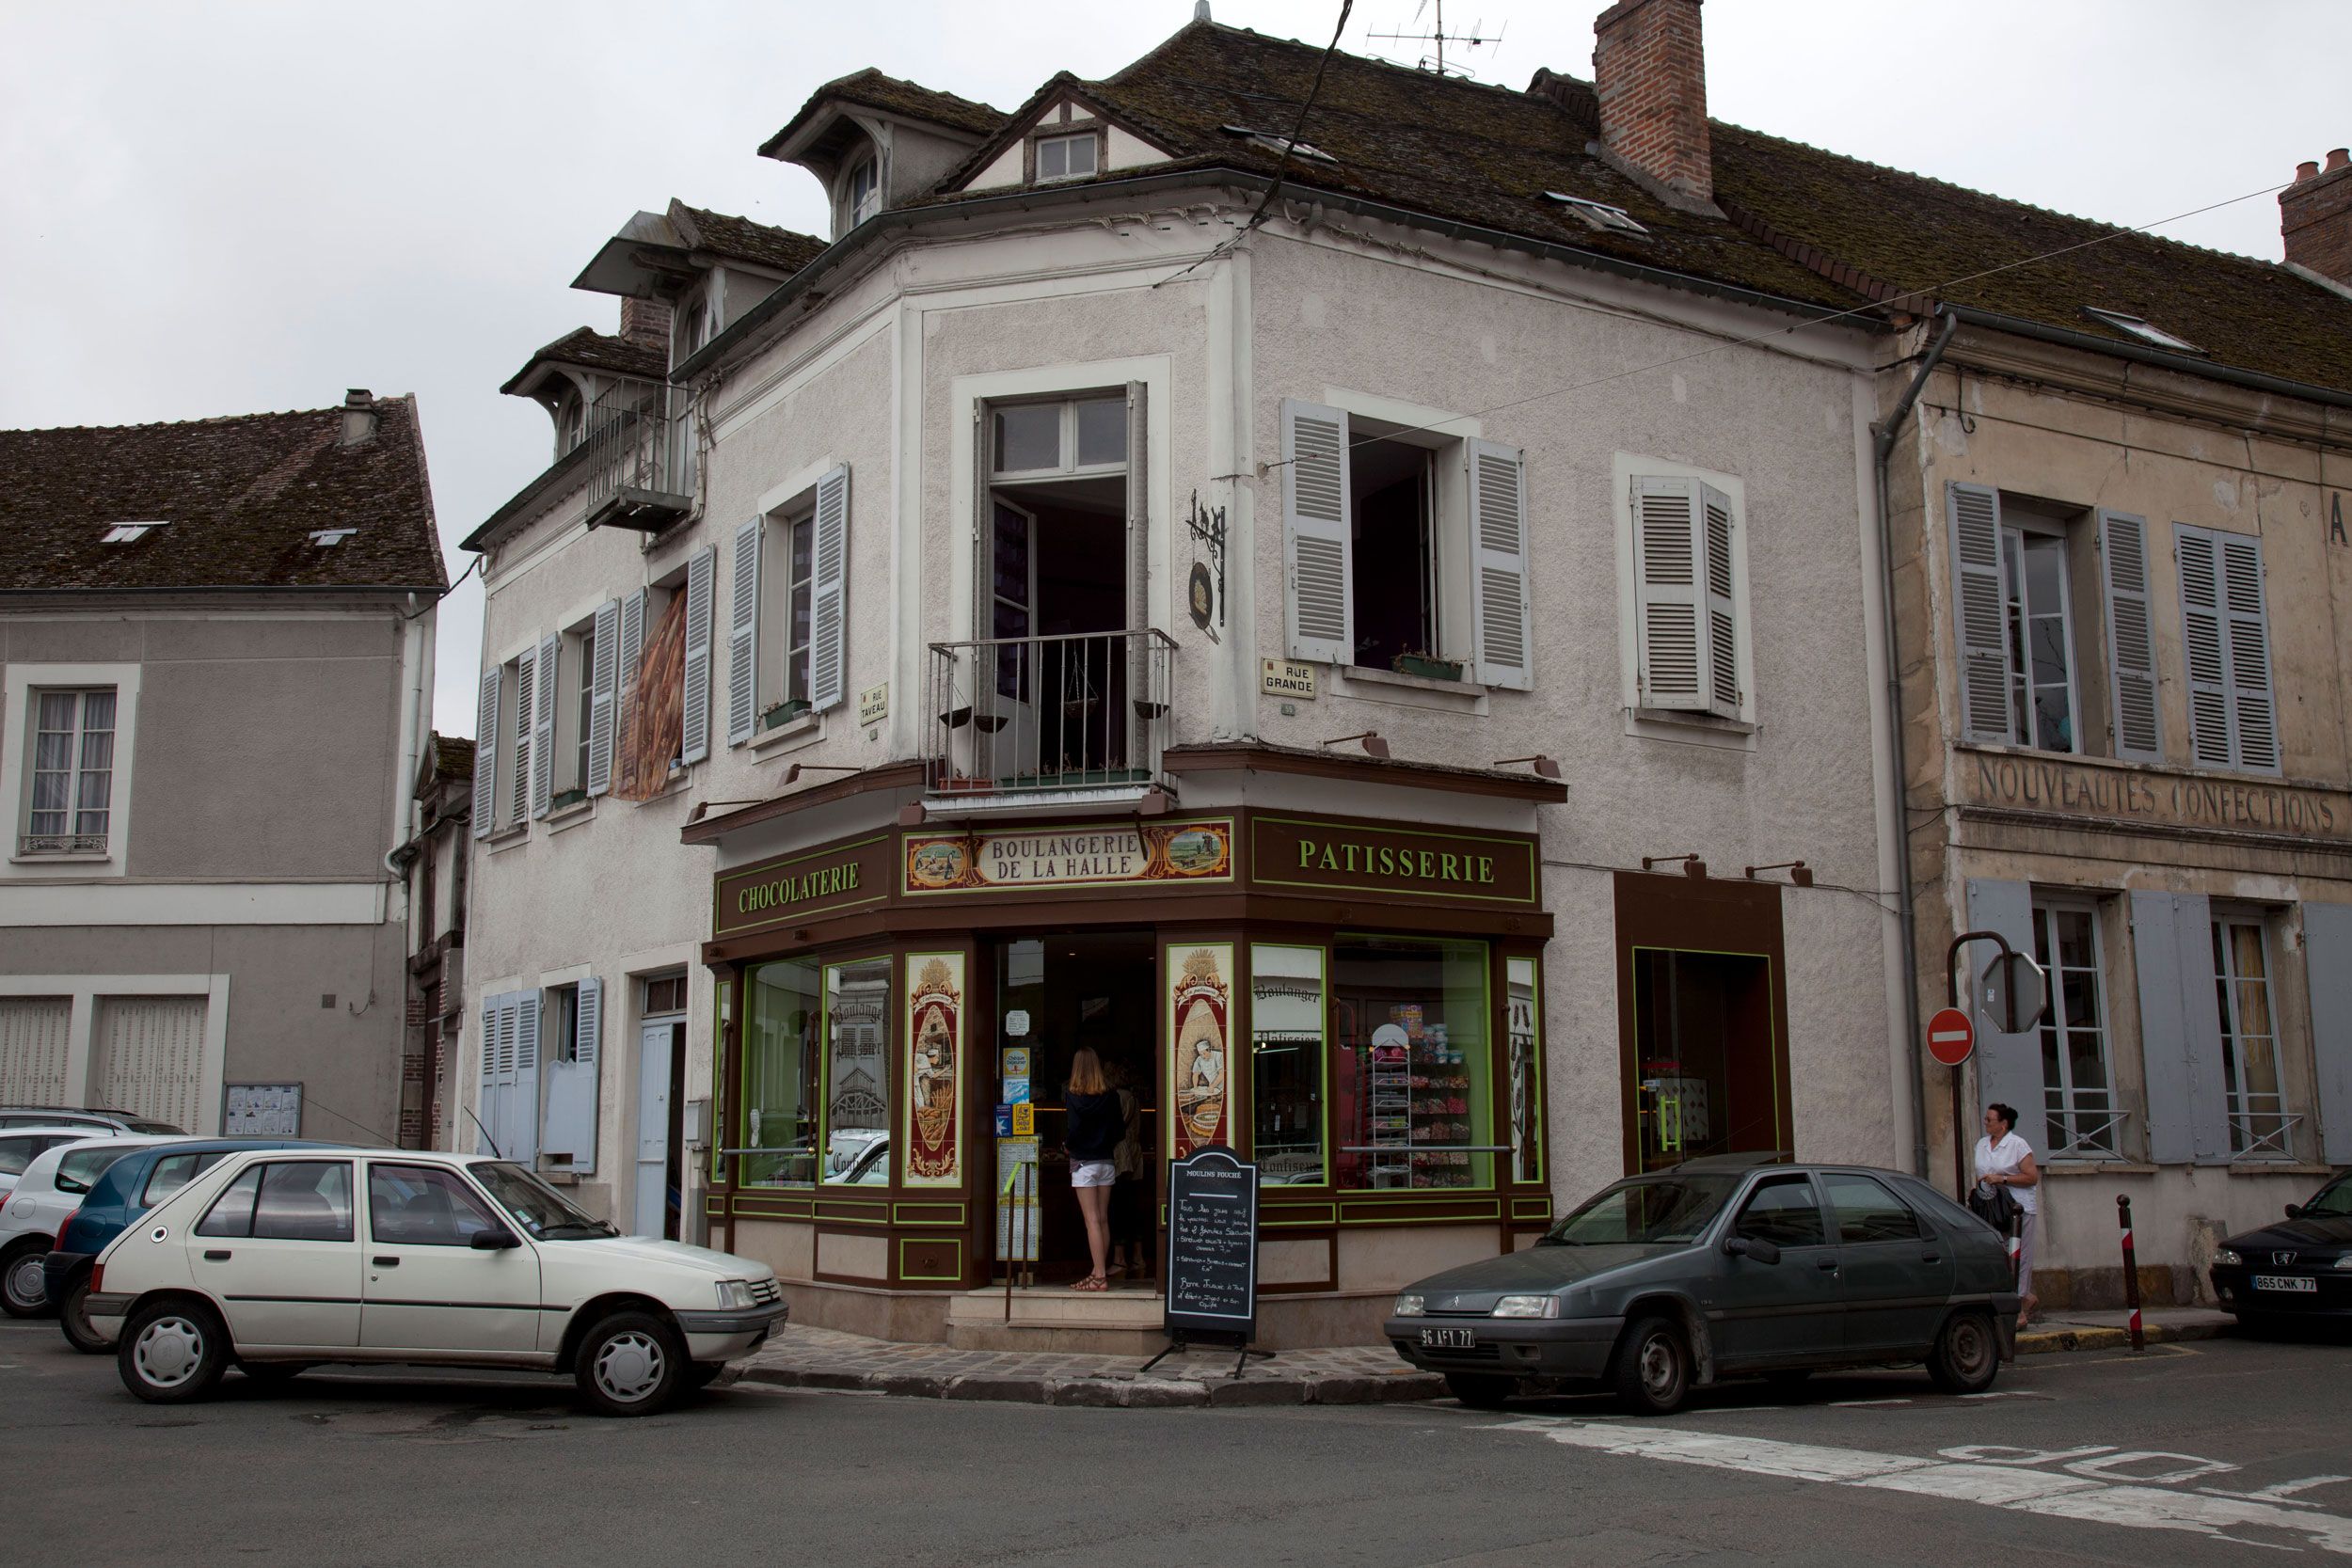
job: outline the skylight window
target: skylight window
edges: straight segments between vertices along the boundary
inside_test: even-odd
[[[152,531],[167,526],[167,520],[123,522],[110,525],[101,543],[110,545],[126,545],[137,542]]]
[[[1545,195],[1548,199],[1561,204],[1594,229],[1632,233],[1648,233],[1647,229],[1621,208],[1554,191],[1547,191]]]
[[[1277,133],[1227,124],[1221,128],[1226,134],[1247,139],[1279,153],[1285,151],[1301,158],[1333,164],[1339,162],[1335,157],[1307,142]]]
[[[2095,308],[2084,307],[2086,315],[2154,346],[2183,353],[2203,355],[2206,351],[2154,325],[2143,319],[2119,312]]]
[[[338,545],[358,531],[356,528],[332,528],[313,531],[309,535],[318,547],[330,547]]]

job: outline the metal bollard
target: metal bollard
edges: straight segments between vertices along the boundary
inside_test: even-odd
[[[2013,1287],[2018,1283],[2022,1269],[2022,1210],[2012,1209],[2005,1227],[2005,1239]]]
[[[2117,1200],[2121,1228],[2125,1300],[2129,1314],[2129,1328],[2131,1347],[2134,1354],[2144,1354],[2144,1338],[2130,1200],[2127,1196],[2119,1195]]]

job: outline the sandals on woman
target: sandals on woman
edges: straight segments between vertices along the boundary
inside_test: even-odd
[[[1095,1292],[1104,1291],[1108,1289],[1107,1279],[1101,1275],[1089,1275],[1073,1283],[1070,1288],[1074,1291]]]

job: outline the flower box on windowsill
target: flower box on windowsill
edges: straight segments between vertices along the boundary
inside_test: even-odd
[[[573,806],[583,804],[588,798],[585,788],[573,788],[556,792],[551,798],[549,804],[550,813],[560,812]]]
[[[804,699],[792,699],[767,709],[761,716],[760,727],[763,731],[777,728],[810,712],[810,704]]]
[[[1392,657],[1391,666],[1396,673],[1429,679],[1455,682],[1462,681],[1464,665],[1461,661],[1439,658],[1419,654],[1401,653]]]

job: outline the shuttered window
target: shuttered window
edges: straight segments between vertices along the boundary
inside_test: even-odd
[[[98,1057],[95,1090],[97,1102],[149,1119],[182,1128],[199,1128],[217,1098],[220,1085],[205,1082],[204,1050],[208,998],[199,995],[172,997],[110,997],[100,1000],[96,1047]]]
[[[2184,657],[2189,699],[2192,758],[2200,765],[2275,773],[2280,770],[2280,754],[2271,673],[2265,594],[2259,539],[2181,525],[2175,533],[2183,609]]]
[[[830,470],[818,483],[813,520],[814,562],[809,651],[809,700],[812,709],[820,712],[841,704],[845,696],[847,657],[846,582],[850,521],[850,471],[845,465]]]
[[[2105,510],[2099,514],[2114,749],[2119,757],[2147,761],[2163,761],[2162,728],[2147,565],[2147,526],[2143,517]]]
[[[534,646],[507,667],[512,673],[515,696],[510,749],[513,761],[508,785],[510,797],[504,819],[508,825],[520,825],[530,820],[533,743],[535,736],[533,714],[536,690],[536,650]]]
[[[577,1173],[591,1173],[596,1168],[603,992],[600,980],[591,976],[573,985],[548,990],[545,1013],[545,1108],[539,1146],[548,1163]]]
[[[1999,494],[1988,486],[1954,483],[1947,487],[1947,515],[1954,546],[1956,625],[1961,664],[1960,680],[1963,735],[1972,742],[2008,744],[2014,732],[2002,568],[2002,524]]]
[[[531,816],[543,819],[549,812],[554,788],[556,732],[561,639],[553,633],[543,638],[537,651],[532,708]]]
[[[496,826],[498,765],[500,751],[500,712],[503,670],[494,667],[481,675],[476,736],[475,768],[470,807],[472,815],[471,828],[474,838],[487,838]]]
[[[582,785],[591,796],[607,794],[612,784],[617,710],[617,685],[622,652],[620,631],[623,601],[613,599],[596,610],[586,662],[587,694]],[[642,605],[642,594],[630,601]]]
[[[765,518],[752,517],[735,531],[731,562],[731,585],[728,658],[727,743],[738,747],[752,738],[756,727],[758,612]]]
[[[1744,571],[1738,512],[1728,493],[1690,476],[1635,476],[1631,482],[1630,509],[1635,585],[1634,627],[1639,706],[1740,718],[1747,696],[1743,657]]]
[[[1286,602],[1289,656],[1295,659],[1348,664],[1355,655],[1351,610],[1351,509],[1347,455],[1348,420],[1344,411],[1287,399],[1281,405]]]
[[[1484,683],[1524,690],[1532,685],[1532,634],[1524,459],[1519,450],[1482,439],[1467,443],[1476,606],[1473,626],[1476,679]]]
[[[682,673],[681,763],[691,764],[707,759],[709,753],[713,605],[716,567],[716,546],[707,546],[690,560],[686,584]]]

